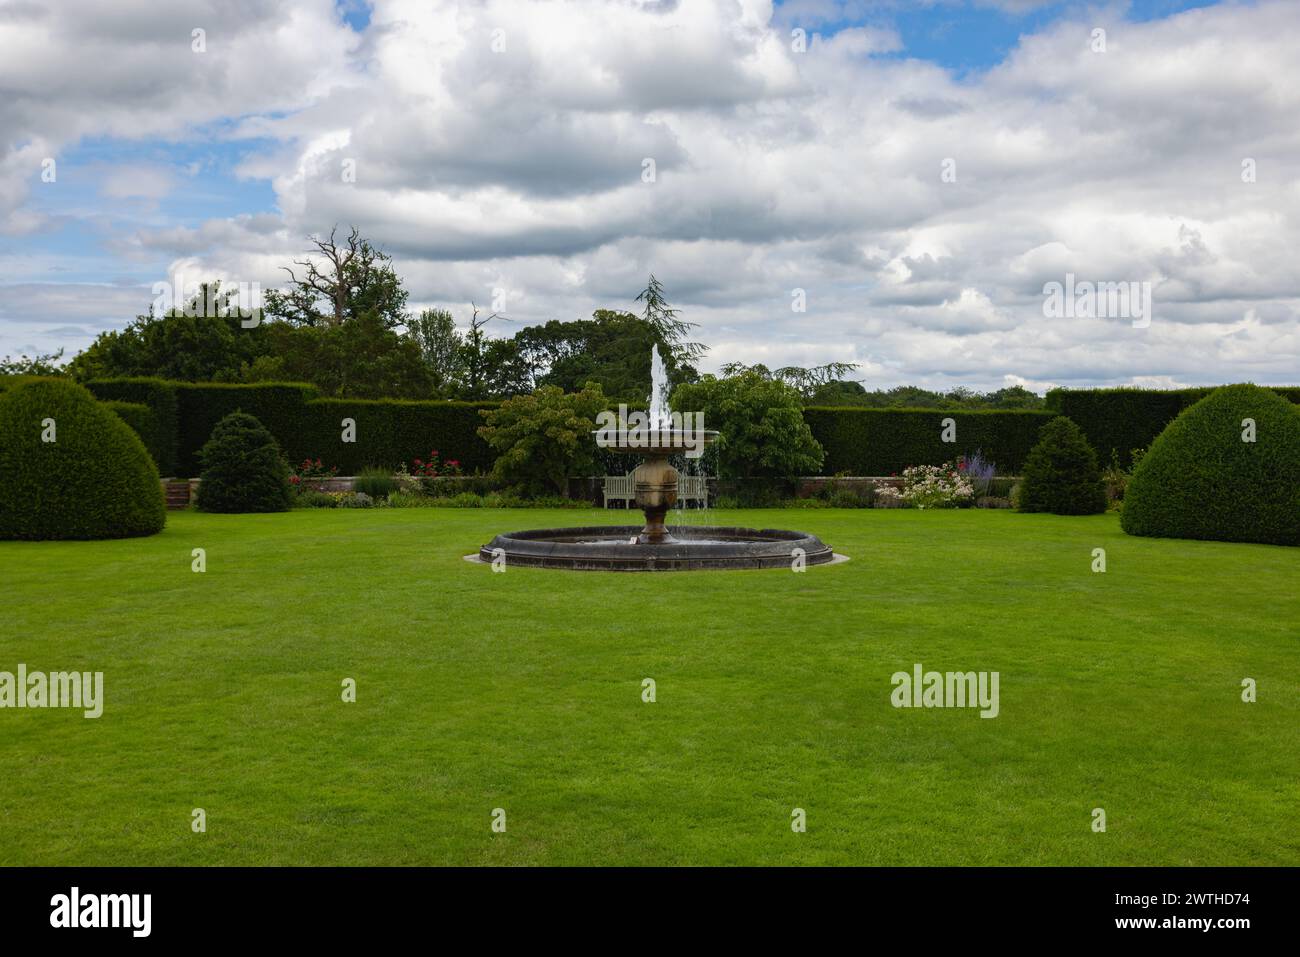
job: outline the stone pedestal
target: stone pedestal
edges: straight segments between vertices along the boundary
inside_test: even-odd
[[[670,544],[676,541],[668,532],[664,524],[665,515],[676,503],[679,476],[677,470],[670,464],[666,455],[651,455],[633,471],[636,503],[645,513],[646,525],[637,539],[638,544]]]

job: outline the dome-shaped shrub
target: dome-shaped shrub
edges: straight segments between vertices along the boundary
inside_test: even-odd
[[[273,436],[254,416],[236,410],[218,422],[199,454],[203,470],[196,496],[196,507],[201,511],[231,513],[284,511],[291,507],[292,492],[289,482],[289,469]]]
[[[54,378],[31,379],[0,393],[0,539],[103,539],[150,535],[161,531],[165,523],[165,505],[158,471],[138,435],[85,389],[69,380]]]
[[[1038,442],[1030,452],[1023,468],[1018,508],[1022,511],[1074,515],[1102,513],[1106,507],[1105,490],[1095,453],[1078,426],[1067,417],[1057,416],[1040,429]]]
[[[1133,535],[1300,545],[1300,409],[1272,391],[1249,384],[1222,387],[1183,411],[1155,440],[1135,470],[1125,493],[1120,525]],[[1245,419],[1254,420],[1253,442],[1242,439],[1250,437]]]

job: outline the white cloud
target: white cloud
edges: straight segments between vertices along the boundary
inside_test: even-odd
[[[793,52],[788,27],[797,14],[813,27],[880,6],[814,0],[781,8],[774,25],[770,3],[492,0],[479,4],[376,0],[368,32],[358,39],[324,2],[283,5],[264,0],[236,22],[197,1],[153,22],[96,15],[22,23],[17,61],[0,67],[0,85],[20,91],[0,112],[14,138],[0,162],[0,211],[11,230],[32,228],[34,213],[7,176],[44,150],[91,134],[163,138],[224,117],[237,135],[271,140],[240,171],[273,182],[280,211],[140,234],[133,245],[215,275],[272,283],[309,234],[352,221],[396,255],[415,302],[461,306],[501,285],[514,291],[508,314],[522,322],[582,316],[598,306],[625,306],[653,270],[713,348],[709,363],[861,361],[869,385],[1037,383],[1295,381],[1300,364],[1300,280],[1292,264],[1300,236],[1300,66],[1292,52],[1300,5],[1283,1],[1202,9],[1139,24],[1105,10],[1056,22],[986,73],[960,79],[929,62],[878,55],[898,48],[898,35],[876,28],[845,31]],[[1090,281],[1152,281],[1156,321],[1144,331],[1121,321],[1044,319],[1041,286],[1068,273]],[[189,52],[189,25],[209,21],[207,62]],[[1094,25],[1108,29],[1107,53],[1092,53],[1088,41]],[[791,312],[790,291],[807,290],[808,313]],[[1257,161],[1258,182],[1241,182],[1241,161]],[[656,182],[642,182],[644,159],[655,160]],[[1005,0],[996,5],[1018,13],[1037,4]],[[955,161],[956,182],[940,179],[947,159]],[[356,183],[341,177],[344,160],[355,162]]]

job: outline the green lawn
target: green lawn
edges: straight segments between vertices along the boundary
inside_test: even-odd
[[[1066,518],[983,511],[840,510],[715,512],[715,522],[796,528],[817,534],[853,561],[809,570],[638,575],[511,569],[502,575],[461,560],[499,530],[628,520],[625,513],[417,509],[302,511],[266,516],[171,514],[164,534],[148,539],[92,543],[0,543],[0,669],[104,671],[106,706],[97,721],[67,710],[0,710],[0,864],[1010,864],[1157,865],[1300,864],[1300,549],[1127,538],[1113,516]],[[982,720],[975,710],[892,708],[890,675],[920,662],[928,669],[1000,672],[1000,716]],[[191,548],[207,549],[207,573],[191,572]],[[807,809],[808,833],[791,832],[792,808]],[[1258,681],[1258,703],[1241,702],[1242,678]],[[1107,549],[1108,572],[1090,572],[1093,548]],[[491,833],[491,811],[506,808],[508,832]],[[190,831],[194,807],[207,810],[208,833]],[[358,702],[342,703],[340,683],[357,680]],[[657,681],[657,702],[641,702],[642,678]],[[1107,812],[1107,833],[1091,832],[1093,807]]]

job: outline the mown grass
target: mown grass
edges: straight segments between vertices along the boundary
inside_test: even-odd
[[[511,569],[500,575],[461,560],[498,530],[628,520],[613,513],[414,509],[301,511],[265,516],[174,515],[156,538],[94,543],[0,543],[0,669],[104,671],[107,704],[97,721],[70,711],[0,710],[0,864],[1050,864],[1197,865],[1300,864],[1300,549],[1126,537],[1113,516],[1066,518],[987,511],[812,510],[714,513],[715,522],[798,528],[821,536],[853,561],[809,570],[630,575]],[[989,721],[972,710],[903,710],[890,706],[891,675],[918,662],[933,670],[1000,671],[1001,715]],[[807,810],[808,833],[791,832],[792,808]],[[1258,681],[1258,703],[1241,702],[1244,677]],[[206,548],[207,573],[191,572],[192,548]],[[357,680],[358,702],[341,702],[342,679]],[[191,809],[207,811],[207,833],[191,832]],[[506,809],[507,833],[491,833],[491,811]],[[1089,571],[1096,547],[1107,549],[1107,573]],[[657,702],[642,703],[643,678],[657,681]],[[1106,809],[1107,833],[1091,831],[1095,807]]]

